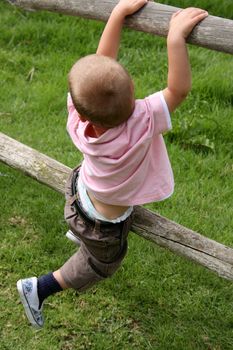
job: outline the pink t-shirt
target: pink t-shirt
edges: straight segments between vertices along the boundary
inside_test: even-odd
[[[158,92],[144,99],[136,100],[134,111],[128,120],[117,127],[109,129],[99,137],[95,138],[88,136],[86,132],[89,122],[83,122],[79,119],[79,115],[73,104],[70,94],[68,94],[68,116],[67,129],[75,146],[82,152],[84,158],[80,172],[81,179],[85,186],[98,200],[108,204],[126,206],[137,205],[162,200],[168,197],[173,193],[174,187],[174,183],[173,174],[162,134],[171,128],[171,122],[169,112],[165,101],[162,92]]]

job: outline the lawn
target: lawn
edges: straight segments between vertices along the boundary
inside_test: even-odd
[[[233,287],[231,282],[224,280],[205,269],[171,253],[131,233],[129,240],[129,251],[122,267],[111,279],[105,281],[87,293],[78,295],[75,291],[68,291],[52,297],[45,304],[46,324],[42,331],[36,331],[28,325],[16,292],[16,282],[19,278],[42,274],[57,268],[75,251],[75,246],[64,237],[67,227],[63,217],[64,200],[61,195],[8,167],[0,163],[1,214],[0,219],[1,254],[0,265],[0,350],[87,350],[128,350],[132,349],[179,350],[233,350]],[[0,131],[46,154],[71,167],[80,162],[81,156],[72,144],[66,132],[66,116],[67,73],[75,60],[84,55],[95,52],[103,25],[102,23],[49,13],[35,13],[18,10],[0,0],[0,79],[1,83],[0,106]],[[151,209],[210,238],[233,247],[233,191],[232,187],[233,181],[233,63],[232,56],[189,45],[193,76],[193,88],[187,100],[172,116],[173,130],[165,138],[174,172],[176,184],[174,195],[167,201],[146,205]],[[137,98],[143,97],[166,86],[166,40],[146,34],[124,29],[119,59],[134,77]],[[233,9],[232,0],[184,0],[162,1],[179,7],[192,6],[205,7],[211,14],[233,19]]]

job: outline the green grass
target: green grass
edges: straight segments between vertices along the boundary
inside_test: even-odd
[[[0,219],[1,254],[0,263],[0,350],[45,350],[71,350],[75,349],[108,350],[140,349],[177,350],[231,350],[233,341],[233,288],[231,283],[200,267],[132,234],[129,240],[129,252],[121,269],[110,279],[97,286],[89,292],[78,296],[75,291],[69,291],[50,298],[46,305],[46,326],[40,333],[28,326],[15,287],[16,281],[23,277],[42,274],[57,268],[75,251],[74,245],[63,237],[67,227],[63,217],[64,199],[58,194],[1,163],[0,168],[1,214]],[[80,56],[95,52],[103,24],[95,22],[48,13],[28,13],[16,9],[0,0],[1,33],[0,38],[0,78],[1,84],[0,107],[0,131],[72,167],[80,161],[81,156],[72,144],[66,132],[66,99],[67,87],[66,76],[73,62]],[[173,131],[165,136],[175,175],[176,187],[174,195],[167,201],[146,205],[165,216],[224,244],[233,246],[232,230],[233,226],[232,192],[233,164],[232,118],[233,90],[233,67],[232,56],[190,46],[189,49],[193,72],[193,89],[187,100],[173,116]],[[164,87],[166,82],[166,51],[165,40],[145,34],[124,30],[119,60],[129,69],[135,81],[137,97],[142,97]],[[171,0],[165,2],[175,6],[204,6],[212,14],[233,19],[232,1]]]

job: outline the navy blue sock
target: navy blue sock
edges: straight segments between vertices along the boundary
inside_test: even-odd
[[[53,275],[53,273],[51,272],[38,278],[38,283],[37,287],[39,302],[39,308],[40,308],[44,300],[45,299],[49,296],[58,292],[62,291],[62,289],[60,285]]]

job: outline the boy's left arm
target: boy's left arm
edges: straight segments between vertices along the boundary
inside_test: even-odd
[[[118,52],[120,44],[121,31],[124,23],[125,17],[132,14],[138,10],[146,4],[149,0],[120,0],[113,10],[110,16],[102,34],[97,50],[96,54],[107,56],[112,58],[117,59]]]
[[[163,94],[170,112],[174,111],[179,104],[184,100],[191,89],[191,70],[186,43],[186,39],[196,24],[208,16],[207,12],[201,9],[195,8],[186,8],[188,9],[181,10],[175,13],[171,18],[169,31],[167,39],[168,61],[168,83],[167,88],[163,90]]]

